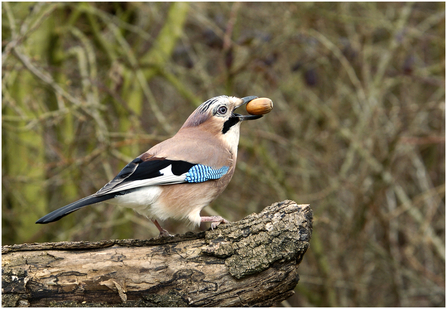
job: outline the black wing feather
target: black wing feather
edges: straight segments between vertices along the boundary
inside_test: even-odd
[[[112,190],[118,185],[134,181],[148,179],[162,176],[161,170],[171,165],[173,174],[178,176],[187,172],[194,164],[184,161],[174,160],[170,160],[162,158],[152,159],[144,162],[141,158],[136,158],[124,167],[117,176],[97,192],[95,195],[99,195],[106,194]]]

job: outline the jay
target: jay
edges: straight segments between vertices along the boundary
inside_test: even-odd
[[[245,120],[254,120],[262,117],[262,115],[241,115],[233,112],[239,107],[257,98],[255,95],[242,98],[227,96],[217,96],[202,103],[189,117],[177,133],[172,137],[152,147],[125,166],[116,177],[95,193],[58,209],[39,219],[36,223],[44,224],[56,221],[69,214],[83,207],[105,201],[130,208],[152,220],[160,232],[160,236],[169,236],[168,232],[160,226],[157,220],[165,220],[169,218],[180,220],[189,219],[193,224],[198,225],[202,222],[211,222],[211,228],[215,228],[221,223],[229,222],[220,216],[200,216],[200,211],[222,193],[229,183],[234,173],[236,164],[241,122]]]

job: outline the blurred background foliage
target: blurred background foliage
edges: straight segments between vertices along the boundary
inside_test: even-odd
[[[130,210],[103,204],[85,208],[49,225],[35,225],[35,221],[50,211],[97,191],[127,163],[153,145],[173,135],[198,104],[211,97],[222,94],[239,96],[257,95],[273,99],[275,106],[272,112],[259,120],[242,125],[237,171],[227,191],[202,213],[220,214],[230,220],[238,220],[276,201],[292,199],[299,203],[310,203],[314,213],[314,231],[310,247],[300,267],[301,277],[296,294],[285,303],[295,306],[445,306],[445,286],[445,3],[42,3],[14,3],[2,2],[2,244],[49,241],[155,237],[158,233],[149,221]],[[171,233],[182,233],[192,229],[183,223],[167,221],[164,225]]]

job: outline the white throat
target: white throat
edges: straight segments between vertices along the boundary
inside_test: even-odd
[[[222,135],[222,140],[231,151],[236,158],[237,155],[238,147],[240,135],[240,128],[241,122],[239,122],[231,127],[226,133]]]

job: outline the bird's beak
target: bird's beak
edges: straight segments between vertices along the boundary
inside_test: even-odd
[[[234,113],[233,116],[233,117],[237,117],[240,121],[247,120],[253,120],[258,119],[262,117],[262,115],[242,115]],[[241,98],[242,102],[238,105],[234,108],[236,109],[240,107],[257,98],[259,97],[255,96],[249,96],[247,97]]]

